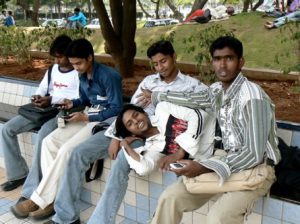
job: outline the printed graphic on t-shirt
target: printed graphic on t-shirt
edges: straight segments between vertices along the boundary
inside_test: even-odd
[[[162,153],[165,154],[171,154],[176,153],[179,149],[180,147],[174,140],[177,136],[186,131],[187,127],[187,121],[175,118],[171,114],[168,119],[168,121],[166,125],[166,134],[165,132],[166,140],[166,144],[164,149]]]

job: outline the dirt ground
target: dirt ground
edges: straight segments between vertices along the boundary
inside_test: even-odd
[[[267,81],[262,81],[252,80],[260,85],[264,89],[274,102],[276,106],[276,120],[282,120],[296,122],[300,123],[300,93],[292,93],[291,88],[294,84],[289,82]],[[0,75],[11,76],[16,78],[40,81],[51,62],[47,60],[38,59],[34,59],[32,63],[33,64],[33,68],[29,66],[21,66],[17,64],[12,60],[8,61],[6,64],[0,64]],[[147,75],[154,73],[147,67],[135,66],[135,74],[133,78],[124,79],[123,84],[124,95],[132,95],[136,88],[139,82]]]

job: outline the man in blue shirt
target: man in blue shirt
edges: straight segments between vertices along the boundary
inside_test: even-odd
[[[79,106],[86,106],[85,112],[76,112],[72,113],[65,119],[67,123],[64,128],[58,128],[46,137],[43,141],[41,159],[41,166],[43,178],[29,199],[22,202],[12,207],[13,213],[18,217],[23,217],[28,216],[40,219],[45,218],[51,214],[53,210],[53,204],[62,175],[63,175],[71,153],[81,143],[87,143],[86,154],[91,157],[94,157],[94,151],[89,150],[88,145],[96,139],[92,134],[92,128],[100,121],[111,123],[122,108],[122,79],[118,72],[112,68],[94,61],[94,54],[92,45],[88,40],[84,39],[73,40],[69,46],[66,55],[73,66],[80,74],[80,98],[72,100],[66,99],[62,100],[61,108],[69,109]],[[79,223],[79,220],[75,221],[75,223]],[[105,142],[106,147],[109,144]]]
[[[68,16],[68,21],[67,28],[82,28],[86,26],[87,22],[87,20],[84,14],[81,12],[79,8],[75,8],[74,11],[74,15],[69,17]]]

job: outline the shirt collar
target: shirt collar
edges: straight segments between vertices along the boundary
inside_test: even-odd
[[[230,100],[234,98],[235,96],[239,91],[242,85],[245,82],[246,78],[241,74],[243,73],[239,73],[238,75],[233,82],[226,91],[225,95],[224,96],[224,104],[227,104]]]
[[[184,80],[184,75],[180,72],[182,71],[178,71],[178,73],[176,77],[173,81],[173,82],[178,79],[183,80]],[[155,78],[155,80],[158,80],[164,82],[164,80],[162,80],[159,73],[156,73]]]

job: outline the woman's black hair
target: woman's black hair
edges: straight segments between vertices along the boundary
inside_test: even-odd
[[[115,134],[117,137],[121,137],[124,138],[130,136],[132,136],[132,133],[129,131],[128,131],[123,122],[123,117],[125,112],[129,110],[134,110],[142,113],[146,113],[145,112],[141,107],[131,104],[126,104],[121,111],[118,116],[115,123],[115,130],[116,130]]]

